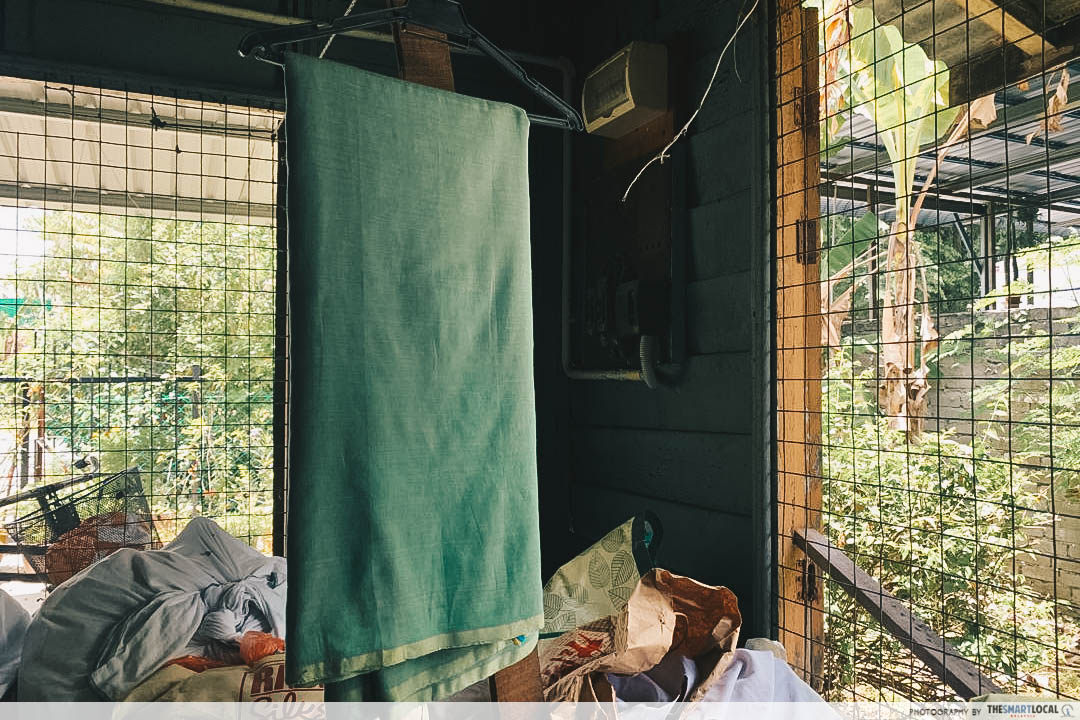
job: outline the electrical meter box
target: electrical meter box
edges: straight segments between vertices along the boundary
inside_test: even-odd
[[[659,44],[636,41],[626,46],[591,72],[585,79],[582,94],[582,109],[587,132],[604,137],[619,138],[663,115],[668,110],[668,89],[667,48]]]

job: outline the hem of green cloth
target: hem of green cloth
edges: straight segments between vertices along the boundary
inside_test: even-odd
[[[409,683],[388,689],[393,701],[428,702],[444,699],[464,689],[525,658],[535,648],[537,640],[535,636],[519,645],[506,640],[506,647],[453,677],[440,679],[442,675],[439,669],[433,669],[410,679]]]
[[[352,677],[427,655],[440,650],[505,641],[518,636],[535,634],[543,625],[545,617],[541,614],[505,625],[466,631],[458,631],[437,635],[412,643],[392,648],[382,649],[345,658],[333,664],[337,670],[331,670],[326,662],[311,663],[300,667],[295,680],[290,680],[291,684],[303,687],[344,681]]]

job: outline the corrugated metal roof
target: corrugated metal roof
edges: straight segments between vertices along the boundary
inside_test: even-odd
[[[927,213],[942,205],[954,210],[968,208],[971,214],[979,213],[988,202],[1038,207],[1040,222],[1059,226],[1080,225],[1080,60],[1067,65],[1073,81],[1065,111],[1060,114],[1062,130],[1048,133],[1040,126],[1046,115],[1046,104],[1060,77],[1059,71],[998,91],[994,99],[999,118],[986,129],[971,131],[970,136],[956,143],[941,162],[936,180],[927,199]],[[890,160],[871,120],[847,110],[839,137],[849,136],[854,139],[822,164],[825,196],[858,195],[869,187],[883,193],[887,204],[893,188]],[[924,147],[916,160],[916,194],[934,165],[938,144]],[[943,142],[948,130],[943,126],[939,143]]]
[[[240,224],[269,224],[275,217],[276,134],[282,113],[261,109],[0,77],[0,199],[22,206],[91,208],[124,207],[126,215],[143,211],[195,219],[217,219]]]

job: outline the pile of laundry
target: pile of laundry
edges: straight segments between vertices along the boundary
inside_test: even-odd
[[[751,640],[745,648],[736,648],[742,621],[735,595],[727,587],[711,586],[652,566],[661,527],[653,515],[628,520],[558,571],[545,587],[545,626],[539,648],[541,679],[546,701],[561,702],[818,702],[822,699],[792,671],[785,660],[782,646],[768,640]]]
[[[18,671],[23,640],[30,622],[30,615],[16,600],[0,589],[0,699],[14,699],[14,692]]]
[[[0,592],[0,698],[16,681],[19,701],[180,701],[323,700],[323,688],[293,688],[284,683],[286,560],[260,554],[206,519],[196,518],[163,549],[119,548],[57,586],[32,619],[14,600]],[[544,587],[545,626],[538,647],[543,695],[549,702],[590,702],[819,701],[820,697],[789,668],[777,643],[757,639],[737,648],[742,621],[736,596],[725,587],[707,585],[653,566],[662,531],[656,516],[646,515],[628,520],[557,571]],[[486,681],[452,699],[488,700]]]
[[[62,583],[47,598],[33,618],[21,623],[21,660],[18,664],[17,698],[21,701],[82,701],[135,699],[145,701],[192,700],[217,701],[271,699],[294,690],[283,685],[286,585],[287,576],[285,558],[267,557],[234,538],[209,519],[195,518],[162,550],[118,549]],[[300,689],[312,700],[321,699],[321,689]],[[5,658],[0,655],[0,692],[5,680]],[[4,641],[5,648],[17,646],[13,635]],[[9,614],[0,609],[0,630]]]

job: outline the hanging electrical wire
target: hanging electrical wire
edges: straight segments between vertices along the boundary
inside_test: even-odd
[[[686,134],[689,128],[703,108],[706,101],[712,89],[722,63],[728,50],[735,40],[742,28],[758,7],[760,0],[755,0],[750,9],[740,20],[731,36],[722,49],[707,86],[697,107],[688,120],[674,137],[665,145],[663,149],[647,162],[641,168],[629,184],[622,198],[622,202],[626,202],[633,187],[649,166],[657,162],[663,163],[669,157],[668,152],[680,138]]]
[[[318,56],[321,60],[324,58],[333,41],[337,35],[332,33],[328,38]],[[350,15],[354,9],[357,3],[357,0],[351,0],[342,17],[346,17]]]

